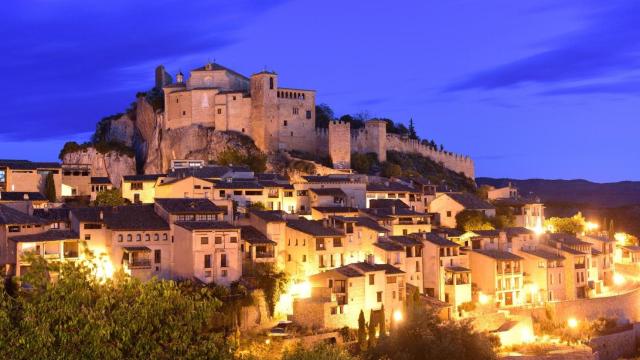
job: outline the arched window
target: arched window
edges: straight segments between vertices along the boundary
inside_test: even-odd
[[[150,241],[150,234],[146,234],[145,237],[145,241]]]
[[[156,233],[154,237],[154,240],[157,241],[159,240],[159,234]]]
[[[270,77],[269,82],[270,89],[274,89],[274,78],[272,77]]]
[[[142,239],[142,238],[141,234],[137,234],[136,237],[136,241],[141,241]]]
[[[122,242],[123,240],[123,235],[119,234],[121,235],[118,235],[118,242]]]
[[[130,241],[128,242],[132,241],[132,236],[133,235],[129,234],[127,236],[127,241]]]
[[[165,232],[163,235],[163,240],[166,241],[168,240],[168,236]]]

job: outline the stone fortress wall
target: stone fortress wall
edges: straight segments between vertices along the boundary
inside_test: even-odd
[[[333,162],[340,167],[348,166],[350,161],[344,149],[351,149],[350,152],[363,153],[376,153],[380,161],[386,161],[386,152],[389,150],[407,153],[415,153],[431,159],[456,172],[461,172],[471,178],[475,178],[474,163],[470,157],[445,151],[439,151],[424,145],[417,140],[408,139],[396,134],[386,134],[386,122],[379,120],[368,120],[363,128],[351,131],[348,124],[340,122],[331,122],[327,130],[323,129],[316,129],[316,148],[318,152],[330,155]]]

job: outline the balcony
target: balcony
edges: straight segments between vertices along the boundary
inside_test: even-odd
[[[261,259],[274,258],[274,252],[272,251],[256,251],[256,258]]]
[[[127,268],[132,269],[144,269],[151,268],[151,261],[148,259],[138,259],[140,260],[135,260],[130,262],[126,259],[123,263]]]

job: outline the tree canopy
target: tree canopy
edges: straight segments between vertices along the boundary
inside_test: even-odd
[[[421,307],[408,308],[408,315],[405,320],[393,325],[398,328],[388,336],[379,338],[376,346],[367,351],[364,358],[372,360],[376,359],[403,360],[415,359],[444,360],[490,360],[498,358],[495,351],[499,345],[499,341],[496,337],[475,331],[469,321],[444,321],[439,319],[436,314]]]
[[[118,206],[125,205],[125,199],[122,197],[120,189],[115,188],[113,189],[105,190],[98,193],[94,202],[94,206]]]
[[[494,226],[491,219],[481,212],[472,210],[464,210],[455,215],[456,220],[456,224],[458,229],[463,231],[484,230],[493,230]]]
[[[11,296],[0,284],[0,358],[23,359],[33,358],[72,359],[146,359],[150,358],[161,359],[188,358],[231,359],[232,349],[221,334],[211,330],[211,320],[216,314],[221,303],[213,295],[211,289],[203,288],[196,292],[185,292],[173,281],[152,280],[144,283],[120,274],[112,280],[101,281],[94,276],[94,269],[85,264],[64,263],[58,268],[53,267],[40,257],[33,257],[30,270],[21,281],[31,285],[30,290],[19,290]],[[49,282],[49,276],[54,273],[61,274],[56,282]]]
[[[567,218],[553,217],[545,220],[545,227],[554,233],[565,233],[576,234],[584,232],[586,224],[586,220],[579,211],[576,215]]]

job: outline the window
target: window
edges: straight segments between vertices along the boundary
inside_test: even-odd
[[[270,89],[274,89],[274,79],[275,78],[271,77],[269,79],[269,87]]]
[[[159,234],[156,233],[154,236],[154,241],[158,241],[159,239]]]
[[[221,197],[225,197],[225,190],[220,190],[219,192],[219,196]]]
[[[236,100],[236,96],[233,96],[232,99],[233,100],[235,101]]]
[[[310,110],[307,110],[306,113],[306,119],[310,119],[312,118],[312,114]]]
[[[211,268],[211,255],[207,254],[209,255],[204,255],[204,268],[207,269]]]
[[[142,190],[143,188],[143,183],[141,182],[132,182],[131,185],[131,190]]]
[[[294,107],[293,110],[293,115],[297,115],[299,113],[299,109],[296,107]]]
[[[374,285],[375,283],[375,276],[374,274],[370,274],[369,277],[369,285]]]
[[[85,228],[83,229],[101,229],[101,224],[99,223],[85,223],[83,227]]]
[[[91,235],[89,234],[85,234],[84,239],[85,240],[89,240],[91,239]]]
[[[200,239],[201,245],[206,245],[210,242],[209,241],[208,237],[201,237]]]
[[[221,273],[221,277],[227,277],[228,273],[228,271],[226,270],[222,270]]]
[[[127,241],[130,241],[128,242],[132,241],[132,236],[133,235],[129,234],[127,236]]]
[[[286,126],[284,127],[288,126],[288,121],[286,120],[283,121],[283,126]]]
[[[221,267],[223,267],[223,268],[228,266],[227,261],[227,255],[225,254],[221,254],[220,261]]]
[[[154,250],[154,261],[156,264],[160,264],[161,262],[161,250],[157,249],[158,250]]]
[[[222,237],[218,236],[217,236],[214,238],[215,244],[222,244]]]
[[[451,217],[452,216],[452,212],[451,211],[447,211],[446,214],[447,217]]]
[[[122,242],[123,240],[123,235],[118,235],[118,242]]]
[[[222,109],[220,108],[217,109],[217,114],[222,114]]]
[[[182,115],[185,116],[186,115],[186,111],[182,111]]]
[[[287,257],[287,261],[289,261],[290,263],[291,259],[291,254],[288,254]]]
[[[235,237],[230,237],[230,243],[237,243],[237,237],[233,236]]]
[[[307,256],[306,255],[302,255],[302,262],[306,262],[307,260]]]
[[[136,241],[141,241],[142,239],[142,238],[141,234],[137,234],[136,237]]]
[[[145,241],[150,241],[151,239],[151,235],[149,234],[145,234]]]
[[[380,302],[378,303],[382,302],[382,299],[383,293],[384,292],[380,291],[378,292],[377,293],[377,302]]]

